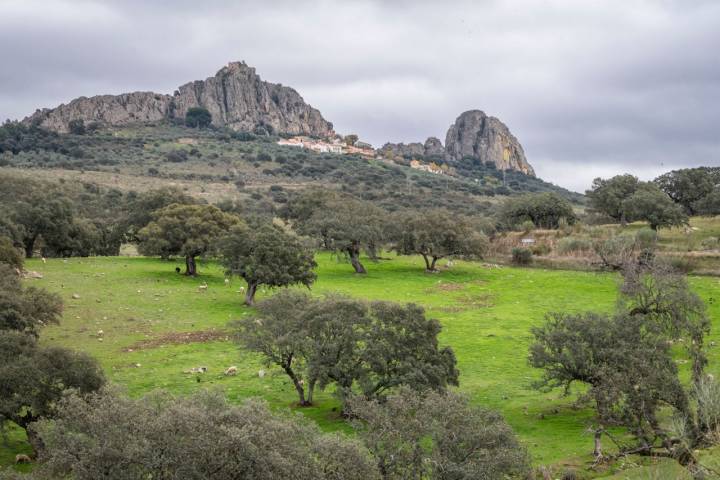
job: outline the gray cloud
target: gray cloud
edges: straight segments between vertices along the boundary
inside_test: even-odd
[[[211,75],[229,61],[243,59],[255,67],[264,79],[293,86],[343,133],[354,132],[373,143],[420,141],[431,135],[443,138],[449,124],[463,111],[477,107],[503,120],[520,140],[540,177],[579,191],[588,187],[594,176],[630,172],[648,179],[667,169],[696,165],[720,165],[720,63],[715,50],[720,43],[720,4],[714,1],[622,0],[579,2],[574,0],[396,1],[194,1],[86,0],[6,0],[0,4],[0,117],[21,118],[40,107],[53,106],[79,96],[139,90],[171,92],[182,83]]]

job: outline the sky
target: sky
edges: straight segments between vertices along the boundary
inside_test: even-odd
[[[443,0],[229,1],[149,0],[0,0],[0,118],[20,119],[43,107],[53,107],[82,95],[115,94],[137,90],[170,93],[188,81],[209,77],[230,61],[245,60],[265,80],[293,87],[343,134],[354,133],[376,146],[389,142],[423,141],[433,135],[444,141],[446,131],[461,112],[477,108],[504,121],[520,142],[540,178],[576,191],[585,191],[594,179],[627,172],[648,180],[668,170],[703,165],[720,167],[720,0]]]

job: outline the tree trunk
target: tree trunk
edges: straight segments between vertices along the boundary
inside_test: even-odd
[[[25,254],[26,258],[32,258],[33,256],[34,247],[36,239],[36,236],[32,236],[34,237],[29,238],[24,242],[25,250]]]
[[[435,264],[436,266],[436,261],[440,258],[438,257],[433,256],[432,259],[432,261],[430,267],[430,271],[432,272],[436,272],[437,270]]]
[[[245,296],[245,305],[250,306],[254,305],[254,298],[257,290],[257,286],[259,286],[255,283],[248,283],[248,285]]]
[[[283,368],[287,374],[292,380],[299,397],[299,406],[308,406],[309,404],[305,397],[304,387],[300,379],[296,375],[289,365]]]
[[[309,382],[308,389],[307,401],[308,405],[312,405],[313,403],[315,385],[317,380],[312,378]]]
[[[191,276],[195,276],[197,275],[197,271],[195,257],[190,255],[185,257],[186,263],[186,270],[185,275]]]
[[[0,416],[0,435],[2,438],[3,447],[8,448],[10,447],[8,435],[6,427],[6,423],[4,418]]]
[[[39,418],[33,417],[29,412],[22,416],[13,416],[12,421],[25,430],[28,442],[33,450],[31,457],[36,458],[44,448],[44,444],[40,437],[31,425],[35,421]]]
[[[431,267],[429,259],[427,255],[428,254],[422,253],[421,254],[424,260],[426,267],[426,271],[429,272],[431,271]]]
[[[603,458],[602,451],[601,440],[602,434],[602,430],[603,429],[599,428],[594,431],[594,446],[593,455],[596,461],[597,461]]]
[[[44,443],[34,428],[30,427],[29,428],[25,428],[27,436],[28,442],[33,450],[31,457],[36,459],[41,453],[44,449]]]
[[[621,213],[620,221],[621,225],[621,227],[623,227],[627,226],[627,221],[626,217],[624,213]]]
[[[366,274],[366,271],[359,259],[360,251],[359,245],[352,243],[354,244],[347,248],[347,252],[350,257],[350,261],[354,269],[356,274]]]

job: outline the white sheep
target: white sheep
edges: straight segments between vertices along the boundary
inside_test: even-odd
[[[237,374],[237,367],[235,366],[231,366],[227,368],[224,373],[227,376],[233,376]]]

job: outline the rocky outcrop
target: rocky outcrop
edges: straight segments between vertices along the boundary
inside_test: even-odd
[[[118,95],[103,95],[91,97],[80,97],[70,102],[53,109],[44,109],[36,111],[33,115],[25,119],[25,122],[38,122],[42,127],[65,134],[69,129],[68,124],[75,119],[83,119],[85,123],[96,122],[105,125],[122,125],[141,122],[154,122],[169,118],[172,105],[172,97],[151,92],[135,92]]]
[[[424,147],[422,143],[416,142],[407,144],[401,143],[386,143],[380,148],[380,152],[386,157],[391,158],[413,158],[415,157],[424,156]]]
[[[402,143],[387,143],[379,150],[385,157],[396,158],[403,158],[410,159],[431,156],[443,156],[445,151],[440,140],[434,137],[429,137],[424,144],[419,142],[414,142],[406,144]]]
[[[380,153],[387,158],[403,158],[407,159],[441,157],[451,164],[465,157],[470,157],[478,159],[484,162],[493,162],[499,170],[511,169],[519,171],[531,176],[535,176],[534,170],[527,160],[522,147],[519,142],[510,132],[507,126],[498,119],[487,115],[479,110],[471,110],[461,114],[447,132],[444,148],[440,140],[434,137],[428,138],[424,144],[416,142],[406,144],[402,143],[387,143],[380,149]]]
[[[215,76],[202,81],[191,82],[180,87],[173,97],[174,115],[183,119],[189,108],[199,106],[209,110],[212,116],[213,124],[219,126],[226,125],[236,130],[250,131],[259,126],[270,126],[274,132],[311,135],[324,137],[332,133],[333,125],[324,119],[318,110],[305,103],[302,97],[294,89],[263,81],[256,73],[254,68],[248,66],[243,62],[234,62],[223,68]]]
[[[183,85],[172,95],[158,94],[150,92],[140,92],[118,95],[104,95],[87,98],[82,97],[53,109],[38,110],[35,114],[25,119],[25,122],[37,122],[43,127],[60,132],[67,132],[70,121],[76,119],[112,126],[124,125],[141,122],[151,122],[176,118],[183,119],[188,109],[194,107],[204,107],[212,114],[212,123],[217,126],[224,126],[241,131],[250,131],[260,126],[277,133],[300,134],[325,137],[333,133],[332,123],[326,121],[318,110],[305,103],[301,96],[292,88],[263,81],[252,68],[241,62],[234,62],[223,68],[214,76],[202,81],[196,81]]]
[[[440,156],[444,155],[445,151],[444,147],[439,139],[435,137],[429,137],[426,141],[424,145],[425,156]]]
[[[461,114],[447,132],[445,146],[446,158],[450,161],[456,161],[466,157],[476,158],[484,162],[492,162],[501,170],[510,169],[520,171],[531,176],[535,176],[534,170],[527,160],[522,147],[519,142],[510,132],[507,126],[498,119],[487,115],[479,110],[471,110]]]

